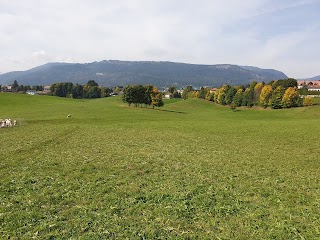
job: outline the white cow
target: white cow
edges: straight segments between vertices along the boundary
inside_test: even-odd
[[[6,122],[6,127],[12,127],[12,124],[11,119],[7,119],[5,120]]]
[[[14,120],[13,122],[13,126],[17,126],[17,120]]]
[[[6,126],[6,122],[3,120],[2,119],[0,127],[3,128],[7,127]]]
[[[68,117],[66,118],[71,118],[71,114],[70,114],[66,116]]]

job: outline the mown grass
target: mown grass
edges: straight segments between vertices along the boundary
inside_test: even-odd
[[[231,109],[198,99],[172,101],[168,99],[166,105],[161,109],[129,108],[117,98],[90,100],[79,100],[42,96],[0,94],[0,118],[20,119],[21,126],[14,128],[0,129],[1,146],[0,151],[0,238],[32,238],[45,239],[52,238],[95,239],[100,238],[161,239],[320,239],[320,187],[319,173],[320,161],[319,154],[320,106],[279,110]],[[71,112],[72,118],[65,118]]]

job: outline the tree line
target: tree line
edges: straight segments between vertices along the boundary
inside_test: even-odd
[[[149,106],[156,107],[160,107],[164,105],[164,104],[162,100],[162,94],[155,86],[151,85],[127,85],[123,90],[122,100],[128,104],[130,107],[132,103],[136,107],[140,106],[141,108],[144,104],[145,107]]]
[[[86,85],[74,84],[70,82],[66,82],[54,83],[50,85],[50,90],[52,95],[54,96],[65,97],[69,97],[78,99],[83,98],[90,98],[88,99],[95,98],[108,97],[113,91],[112,89],[105,87],[101,87],[93,80],[89,80]]]
[[[39,85],[32,86],[28,85],[19,85],[17,81],[15,79],[13,83],[11,86],[11,91],[18,92],[26,93],[28,90],[43,91],[44,87],[45,86]],[[6,85],[1,86],[0,84],[0,90],[5,91],[7,91],[8,90]]]
[[[224,85],[214,92],[209,90],[211,88],[203,88],[199,91],[194,91],[191,86],[187,87],[182,94],[182,98],[186,99],[194,97],[203,98],[221,105],[229,105],[233,108],[244,106],[249,107],[256,106],[260,106],[264,108],[270,107],[274,109],[288,108],[295,107],[313,105],[309,98],[300,98],[297,86],[297,80],[290,78],[288,79],[283,79],[272,81],[267,84],[263,82],[259,83],[255,81],[246,87],[242,86],[236,86]]]

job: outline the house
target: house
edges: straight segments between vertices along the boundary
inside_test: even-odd
[[[211,88],[210,91],[210,93],[214,93],[219,89],[217,88]]]
[[[164,98],[169,99],[171,99],[173,96],[174,95],[170,93],[166,93],[164,96]]]
[[[311,86],[307,86],[308,91],[319,91],[320,93],[320,85],[309,85]]]
[[[51,92],[50,87],[51,86],[44,86],[43,89],[43,93],[50,93]]]
[[[308,80],[304,80],[302,81],[298,81],[297,84],[298,89],[302,89],[305,85],[307,87],[308,91],[317,91],[319,90],[315,90],[320,88],[320,80],[312,80],[314,81]]]
[[[34,90],[28,90],[27,89],[26,94],[33,95],[37,95],[38,93]]]
[[[1,89],[0,90],[3,92],[12,92],[13,90],[11,85],[5,85],[1,86]]]

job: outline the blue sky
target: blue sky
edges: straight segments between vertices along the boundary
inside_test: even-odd
[[[283,0],[279,1],[271,0],[227,0],[223,1],[213,0],[88,0],[0,0],[0,72],[4,73],[9,71],[24,70],[49,62],[88,62],[112,59],[133,60],[173,61],[204,64],[216,64],[225,63],[257,66],[263,68],[272,68],[282,71],[291,77],[299,78],[310,77],[320,75],[320,23],[318,15],[320,11],[320,0]]]

